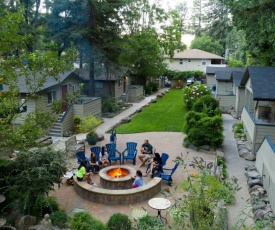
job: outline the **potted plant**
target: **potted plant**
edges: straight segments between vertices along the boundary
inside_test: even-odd
[[[79,131],[82,133],[87,133],[86,139],[89,144],[90,145],[94,145],[97,143],[98,137],[97,133],[96,132],[96,127],[101,124],[101,120],[96,117],[92,115],[89,115],[89,116],[82,118],[80,123],[79,126]]]

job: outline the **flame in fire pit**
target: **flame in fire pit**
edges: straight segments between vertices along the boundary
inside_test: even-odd
[[[124,169],[124,170],[120,168],[115,168],[110,170],[106,173],[111,177],[116,178],[120,178],[128,175],[129,173],[128,171]]]
[[[119,168],[118,168],[114,170],[112,174],[114,174],[111,176],[116,177],[121,177],[122,175],[121,169]]]

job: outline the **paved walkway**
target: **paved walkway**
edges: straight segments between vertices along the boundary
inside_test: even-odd
[[[232,116],[227,114],[223,114],[223,119],[224,133],[225,139],[223,145],[223,150],[225,154],[226,163],[228,171],[228,177],[230,178],[234,176],[238,179],[238,183],[241,188],[235,195],[236,201],[234,205],[228,205],[228,221],[229,229],[231,229],[236,223],[241,224],[239,223],[244,222],[246,226],[250,226],[253,222],[252,218],[246,216],[252,214],[251,205],[247,201],[250,197],[248,191],[247,179],[244,174],[245,170],[245,163],[252,163],[251,161],[247,161],[243,158],[239,157],[237,150],[236,142],[232,130],[232,125],[239,121],[232,118]]]
[[[122,151],[125,149],[125,143],[129,141],[133,141],[137,142],[139,147],[143,143],[144,139],[148,139],[153,146],[157,148],[157,151],[161,153],[164,152],[168,153],[170,157],[167,162],[167,167],[173,167],[175,163],[172,161],[178,156],[183,157],[187,164],[192,161],[193,157],[201,157],[206,160],[213,160],[215,156],[193,150],[187,149],[182,146],[184,136],[182,133],[174,132],[147,132],[149,133],[125,134],[118,134],[117,150]],[[244,175],[244,166],[246,161],[239,157],[237,153],[236,144],[232,132],[232,124],[237,121],[228,115],[223,115],[224,123],[224,133],[226,138],[223,146],[226,156],[226,160],[229,176],[233,176],[237,177],[242,188],[236,195],[236,204],[228,206],[228,221],[230,229],[239,219],[240,214],[244,209],[245,205],[245,201],[249,196],[246,183],[246,179]],[[74,191],[72,186],[61,185],[60,189],[57,188],[55,194],[62,208],[64,208],[70,216],[72,215],[74,210],[81,209],[88,211],[94,216],[104,222],[106,222],[113,213],[118,212],[131,216],[131,211],[132,207],[137,208],[146,208],[151,215],[157,215],[156,210],[152,210],[148,205],[148,201],[141,202],[131,205],[115,205],[117,206],[99,204],[88,201],[78,196]],[[123,118],[128,116],[141,107],[146,104],[158,94],[167,89],[162,89],[156,94],[146,98],[142,101],[138,103],[133,103],[132,107],[111,119],[107,118],[104,118],[104,123],[97,128],[97,131],[104,134],[105,140],[96,144],[99,145],[103,145],[109,142],[109,134],[104,133]],[[166,182],[162,181],[162,190],[168,189],[172,192],[174,192],[175,187],[181,183],[182,179],[187,177],[186,169],[179,168],[173,176],[173,188],[169,187]],[[139,170],[140,161],[137,158],[137,165],[133,166],[129,160],[126,164]],[[90,152],[89,148],[91,147],[86,142],[86,156],[89,156]],[[72,161],[72,167],[78,167],[75,159],[73,156]],[[94,175],[94,181],[99,185],[99,179],[98,175]],[[82,134],[77,135],[77,139],[84,139],[86,135]],[[190,174],[194,169],[191,167],[186,167]],[[156,197],[164,197],[162,193],[159,193]],[[150,180],[150,177],[146,177],[145,182]],[[171,202],[174,203],[173,197],[170,197]],[[250,218],[246,223],[252,223]],[[142,172],[145,172],[145,168],[141,168]],[[171,219],[168,219],[168,223],[170,223]],[[177,192],[178,195],[182,193]]]

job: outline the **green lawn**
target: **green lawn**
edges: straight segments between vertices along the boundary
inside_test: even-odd
[[[143,108],[142,112],[137,114],[133,116],[131,122],[126,124],[121,125],[116,128],[118,134],[122,134],[135,133],[157,131],[167,131],[182,132],[183,125],[184,121],[184,117],[186,113],[186,109],[184,107],[183,98],[183,94],[182,90],[173,89],[162,98],[157,100],[157,103],[151,103],[149,107]]]

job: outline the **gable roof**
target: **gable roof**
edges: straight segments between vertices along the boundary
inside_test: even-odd
[[[221,70],[215,72],[216,80],[219,81],[232,81],[232,76],[231,76],[233,71],[245,72],[245,68],[233,68],[227,67],[223,69],[219,69]],[[224,71],[219,71],[222,70]]]
[[[55,80],[55,79],[51,77],[47,77],[46,80],[46,81],[43,86],[36,91],[36,92],[40,92],[47,89],[58,85],[65,81],[67,78],[72,76],[77,78],[82,81],[82,80],[78,75],[71,71],[65,71],[64,73],[60,73],[58,76],[58,79],[60,80]],[[19,78],[18,76],[18,85],[20,93],[30,93],[29,89],[27,89],[26,84],[26,79],[24,76],[20,76]],[[9,89],[8,85],[2,85],[4,86],[3,89],[5,90],[9,90]],[[37,74],[37,78],[38,77],[42,75]]]
[[[241,86],[245,86],[246,83],[249,78],[251,79],[251,86],[253,93],[253,100],[271,101],[275,101],[275,67],[256,67],[250,66],[252,67],[248,67],[241,82]]]
[[[107,72],[107,69],[105,68],[101,68],[101,70],[99,70],[95,71],[94,81],[115,81],[119,80],[123,77],[124,77],[128,69],[124,67],[117,67],[113,66],[113,68],[109,68]],[[89,70],[81,68],[77,68],[74,70],[74,74],[75,73],[85,81],[89,81],[90,75],[90,74]]]
[[[214,66],[216,67],[210,66],[206,66],[206,74],[213,74],[214,75],[216,71],[222,70],[222,68],[227,68],[224,66],[218,66],[220,67]]]
[[[236,87],[239,87],[242,79],[244,76],[244,72],[246,71],[233,71],[232,74],[233,82]]]
[[[175,50],[174,54],[173,59],[217,59],[224,60],[224,58],[220,56],[204,51],[197,49],[187,49],[183,51],[181,51]]]

